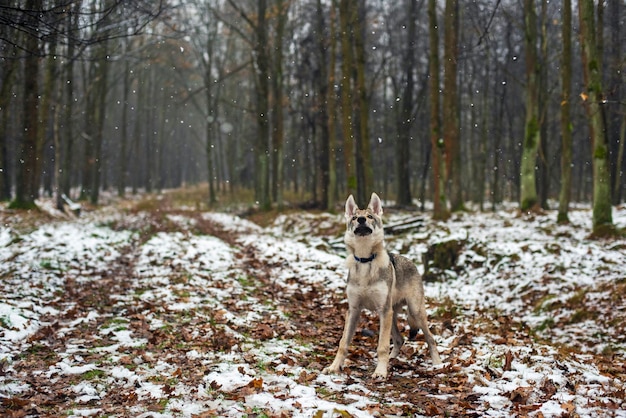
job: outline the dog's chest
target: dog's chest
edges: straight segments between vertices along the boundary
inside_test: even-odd
[[[378,273],[373,276],[363,269],[355,268],[350,268],[347,290],[348,301],[350,305],[357,306],[373,311],[379,311],[388,303],[391,276],[385,269],[378,269]]]

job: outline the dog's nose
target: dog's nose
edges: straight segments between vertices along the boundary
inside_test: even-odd
[[[364,224],[366,222],[366,218],[362,216],[357,218],[357,222],[360,224]]]

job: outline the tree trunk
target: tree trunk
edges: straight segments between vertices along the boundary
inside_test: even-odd
[[[127,180],[127,164],[128,124],[128,117],[130,82],[130,69],[128,58],[124,64],[123,89],[123,97],[121,115],[120,149],[119,157],[116,159],[117,181],[117,193],[119,197],[124,197]]]
[[[607,97],[608,101],[607,112],[607,128],[610,151],[612,190],[612,201],[615,206],[622,201],[622,192],[623,178],[626,174],[626,169],[623,165],[623,156],[624,144],[621,132],[621,128],[626,117],[624,110],[624,94],[623,69],[624,57],[623,53],[624,35],[623,29],[620,24],[621,18],[620,14],[624,9],[623,0],[608,0],[607,4],[608,26],[610,33],[606,64],[605,68],[608,72],[607,83]]]
[[[436,5],[436,0],[429,0],[428,4],[429,26],[429,68],[430,76],[429,80],[430,102],[430,134],[432,154],[433,184],[433,196],[434,206],[433,219],[444,220],[449,217],[449,212],[447,207],[445,170],[446,152],[445,142],[441,136],[440,100],[439,87],[439,41]]]
[[[71,184],[71,177],[73,166],[74,140],[73,118],[74,104],[74,82],[65,83],[64,111],[63,122],[64,129],[60,142],[62,158],[58,163],[60,168],[59,177],[59,191],[70,198]],[[74,4],[74,9],[69,12],[67,16],[66,22],[68,33],[67,49],[68,61],[65,71],[65,76],[67,80],[74,81],[74,75],[75,54],[76,46],[76,35],[79,23],[81,2],[79,1]],[[61,196],[57,196],[57,203],[62,205]]]
[[[608,140],[606,135],[604,99],[603,94],[599,51],[595,21],[594,0],[579,0],[579,20],[584,81],[586,91],[584,95],[586,99],[584,102],[587,113],[592,144],[593,186],[593,232],[597,235],[602,235],[610,232],[614,229],[612,215],[610,177]]]
[[[19,161],[17,173],[15,198],[9,207],[20,209],[30,209],[35,207],[36,190],[38,186],[37,169],[39,130],[39,85],[38,81],[40,44],[37,37],[33,34],[25,33],[26,56],[24,60],[23,76],[24,84],[23,88],[22,117],[23,126],[22,135],[19,146]],[[41,8],[41,3],[33,0],[29,0],[26,4],[26,8],[35,12],[27,14],[25,25],[35,30],[38,24],[36,11]]]
[[[535,172],[537,152],[540,140],[539,101],[538,77],[539,67],[537,53],[537,18],[534,0],[524,0],[525,39],[526,57],[526,110],[525,129],[520,170],[520,210],[527,211],[538,205],[538,199],[536,187],[536,176]]]
[[[354,147],[355,137],[353,123],[353,92],[352,83],[353,61],[353,48],[352,35],[355,9],[349,0],[340,0],[339,11],[340,17],[341,51],[342,55],[341,76],[341,106],[344,159],[347,187],[347,194],[356,194],[357,186],[357,179],[355,162]]]
[[[272,163],[273,199],[276,203],[278,208],[282,209],[284,204],[283,200],[284,178],[284,123],[283,106],[284,96],[283,91],[284,87],[283,78],[283,40],[288,13],[291,2],[284,3],[284,0],[278,0],[275,6],[278,12],[277,19],[274,42],[272,85],[273,106],[272,113],[272,148],[273,154]]]
[[[320,172],[320,190],[321,208],[330,209],[329,205],[330,194],[329,190],[330,184],[330,168],[331,156],[330,143],[329,114],[333,109],[328,105],[330,97],[329,91],[328,58],[327,50],[328,44],[324,28],[326,25],[321,0],[317,0],[316,7],[316,20],[317,35],[316,40],[318,49],[317,51],[319,69],[313,73],[314,81],[317,88],[316,100],[317,112],[317,124],[319,127],[320,148],[318,157]],[[331,19],[330,24],[332,28],[333,23]]]
[[[327,201],[326,210],[333,211],[335,203],[338,198],[337,181],[336,155],[337,151],[336,128],[336,105],[337,99],[335,91],[336,46],[337,45],[336,30],[336,0],[333,0],[330,6],[330,61],[328,71],[327,103],[328,109],[327,113],[328,121],[328,143],[329,151]]]
[[[480,134],[480,140],[478,150],[475,174],[477,195],[477,201],[481,211],[484,211],[484,204],[486,179],[487,146],[489,138],[489,127],[491,120],[491,114],[489,105],[490,85],[491,85],[490,50],[489,44],[486,45],[485,76],[483,83],[483,90],[481,110],[482,115],[480,116],[482,128]]]
[[[269,67],[267,24],[266,16],[267,8],[267,0],[258,0],[257,7],[256,37],[255,41],[256,81],[257,138],[256,160],[257,162],[256,171],[257,175],[256,186],[256,190],[257,200],[262,210],[267,210],[271,209],[270,173],[270,158],[269,139],[270,135],[269,116],[269,94],[270,90],[269,83]]]
[[[563,13],[562,32],[563,44],[561,68],[561,116],[560,120],[561,138],[561,181],[557,222],[562,223],[569,221],[569,206],[571,199],[572,169],[572,124],[570,116],[570,106],[572,82],[572,45],[571,41],[572,19],[572,9],[571,0],[563,0]]]
[[[208,37],[207,35],[206,54],[206,60],[203,60],[205,65],[204,78],[205,98],[207,109],[207,114],[205,127],[206,141],[206,152],[207,176],[209,196],[208,202],[209,206],[213,206],[217,201],[215,186],[215,181],[213,161],[214,138],[216,134],[215,126],[219,123],[217,119],[217,110],[214,104],[214,99],[212,69],[214,64],[213,60],[214,54],[214,45],[215,35],[210,28]]]
[[[547,163],[550,161],[548,142],[548,113],[549,109],[548,102],[548,67],[546,64],[548,60],[547,7],[547,0],[541,0],[540,60],[538,85],[539,90],[538,95],[539,105],[540,137],[540,143],[539,176],[539,199],[540,207],[545,210],[549,209],[548,200],[550,185],[550,178],[551,164]]]
[[[358,11],[357,19],[354,23],[354,40],[356,80],[356,90],[357,90],[355,119],[357,123],[355,129],[357,133],[355,142],[356,148],[357,188],[357,197],[358,201],[363,202],[367,200],[373,189],[373,168],[371,162],[371,156],[369,136],[369,101],[365,78],[366,70],[366,55],[364,43],[366,22],[365,0],[358,0],[358,4],[354,5]]]
[[[97,204],[99,194],[103,133],[105,114],[105,108],[109,65],[106,41],[102,41],[102,43],[94,47],[93,59],[89,64],[89,77],[86,94],[86,121],[83,137],[85,141],[84,151],[81,199],[89,199],[92,204]]]
[[[3,69],[3,77],[0,86],[0,109],[6,110],[1,112],[0,119],[0,201],[7,201],[11,199],[11,183],[9,174],[8,137],[9,112],[7,110],[11,101],[13,81],[19,64],[19,60],[14,59],[7,60]]]
[[[458,8],[458,0],[446,0],[444,26],[444,84],[443,107],[443,118],[445,122],[443,130],[447,162],[447,177],[450,187],[450,202],[452,211],[458,211],[464,209],[463,196],[463,191],[461,179],[461,165],[459,119],[458,90],[457,82],[458,36],[459,27]]]
[[[405,83],[400,113],[400,120],[397,128],[398,130],[396,148],[396,176],[397,180],[396,201],[397,204],[403,206],[411,205],[412,201],[411,192],[410,175],[411,136],[414,119],[414,84],[415,56],[416,32],[417,6],[417,0],[408,0],[409,6],[407,17],[407,40],[403,66],[405,70]]]
[[[55,78],[58,74],[58,69],[56,56],[57,43],[56,36],[53,35],[48,46],[47,56],[45,62],[43,74],[43,81],[39,112],[39,122],[40,124],[37,154],[39,156],[38,160],[36,177],[43,180],[44,192],[51,193],[51,186],[54,174],[54,170],[47,170],[50,154],[43,150],[49,149],[51,145],[46,146],[48,130],[51,120],[54,120],[57,109],[58,101],[56,97]],[[54,160],[54,155],[50,157]],[[54,148],[54,142],[51,147]]]

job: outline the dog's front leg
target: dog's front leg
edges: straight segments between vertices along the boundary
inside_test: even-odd
[[[377,351],[377,358],[378,356],[377,366],[372,376],[374,379],[387,377],[387,372],[390,354],[390,340],[393,321],[393,311],[391,307],[386,308],[388,309],[383,309],[380,313],[380,330]]]
[[[336,356],[332,364],[324,369],[322,372],[326,374],[331,373],[339,373],[342,368],[344,360],[347,357],[349,345],[354,335],[360,313],[360,309],[350,307],[346,315],[346,319],[342,336]]]

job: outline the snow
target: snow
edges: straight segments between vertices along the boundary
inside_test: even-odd
[[[290,299],[315,300],[321,305],[311,308],[303,301],[301,310],[318,309],[341,298],[345,283],[343,253],[332,248],[338,236],[319,234],[314,230],[336,231],[344,215],[301,213],[281,214],[266,228],[232,214],[208,212],[196,216],[192,211],[167,214],[167,221],[176,226],[144,236],[138,228],[115,227],[122,220],[135,215],[127,224],[139,225],[149,222],[149,215],[107,210],[87,213],[80,219],[60,219],[23,230],[6,221],[0,228],[0,348],[0,400],[29,395],[35,383],[19,373],[21,357],[26,351],[51,346],[50,333],[65,341],[48,367],[32,374],[54,381],[74,376],[64,394],[75,405],[65,415],[79,417],[109,414],[99,402],[125,396],[128,415],[152,417],[191,416],[211,411],[214,415],[236,417],[256,411],[295,417],[343,416],[374,417],[380,405],[402,407],[408,393],[391,399],[383,385],[370,385],[358,368],[373,366],[375,353],[345,367],[355,369],[355,376],[321,374],[315,343],[300,341],[303,330],[278,300]],[[614,294],[614,286],[625,283],[626,240],[589,240],[591,212],[588,207],[575,207],[569,225],[556,225],[554,212],[521,216],[514,210],[459,214],[443,224],[426,218],[423,229],[387,238],[388,249],[401,251],[421,266],[422,254],[433,243],[454,239],[465,242],[457,264],[441,281],[425,283],[428,310],[445,365],[436,369],[426,360],[418,371],[396,372],[396,378],[420,378],[420,373],[445,381],[445,374],[456,370],[455,379],[464,376],[475,399],[473,414],[503,418],[519,413],[518,395],[529,416],[557,417],[572,412],[582,417],[603,416],[626,417],[623,372],[609,375],[597,357],[610,350],[615,367],[626,362],[626,346],[623,337],[625,299]],[[67,286],[83,286],[123,277],[107,294],[113,306],[87,311],[69,298]],[[182,337],[179,348],[157,352],[173,323]],[[614,208],[614,223],[621,228],[626,227],[626,207]],[[210,222],[223,232],[214,236],[197,232],[203,222]],[[449,326],[443,325],[443,308],[458,312]],[[76,337],[87,327],[97,329],[90,342]],[[451,394],[425,392],[434,401],[447,402]],[[508,321],[513,328],[505,337],[495,332],[504,328],[498,321]],[[407,213],[389,213],[387,222],[401,220]],[[419,354],[423,343],[410,342],[405,346]],[[215,351],[203,349],[208,340],[223,348]],[[204,370],[195,380],[182,377]],[[462,332],[469,336],[466,342],[458,342]]]

